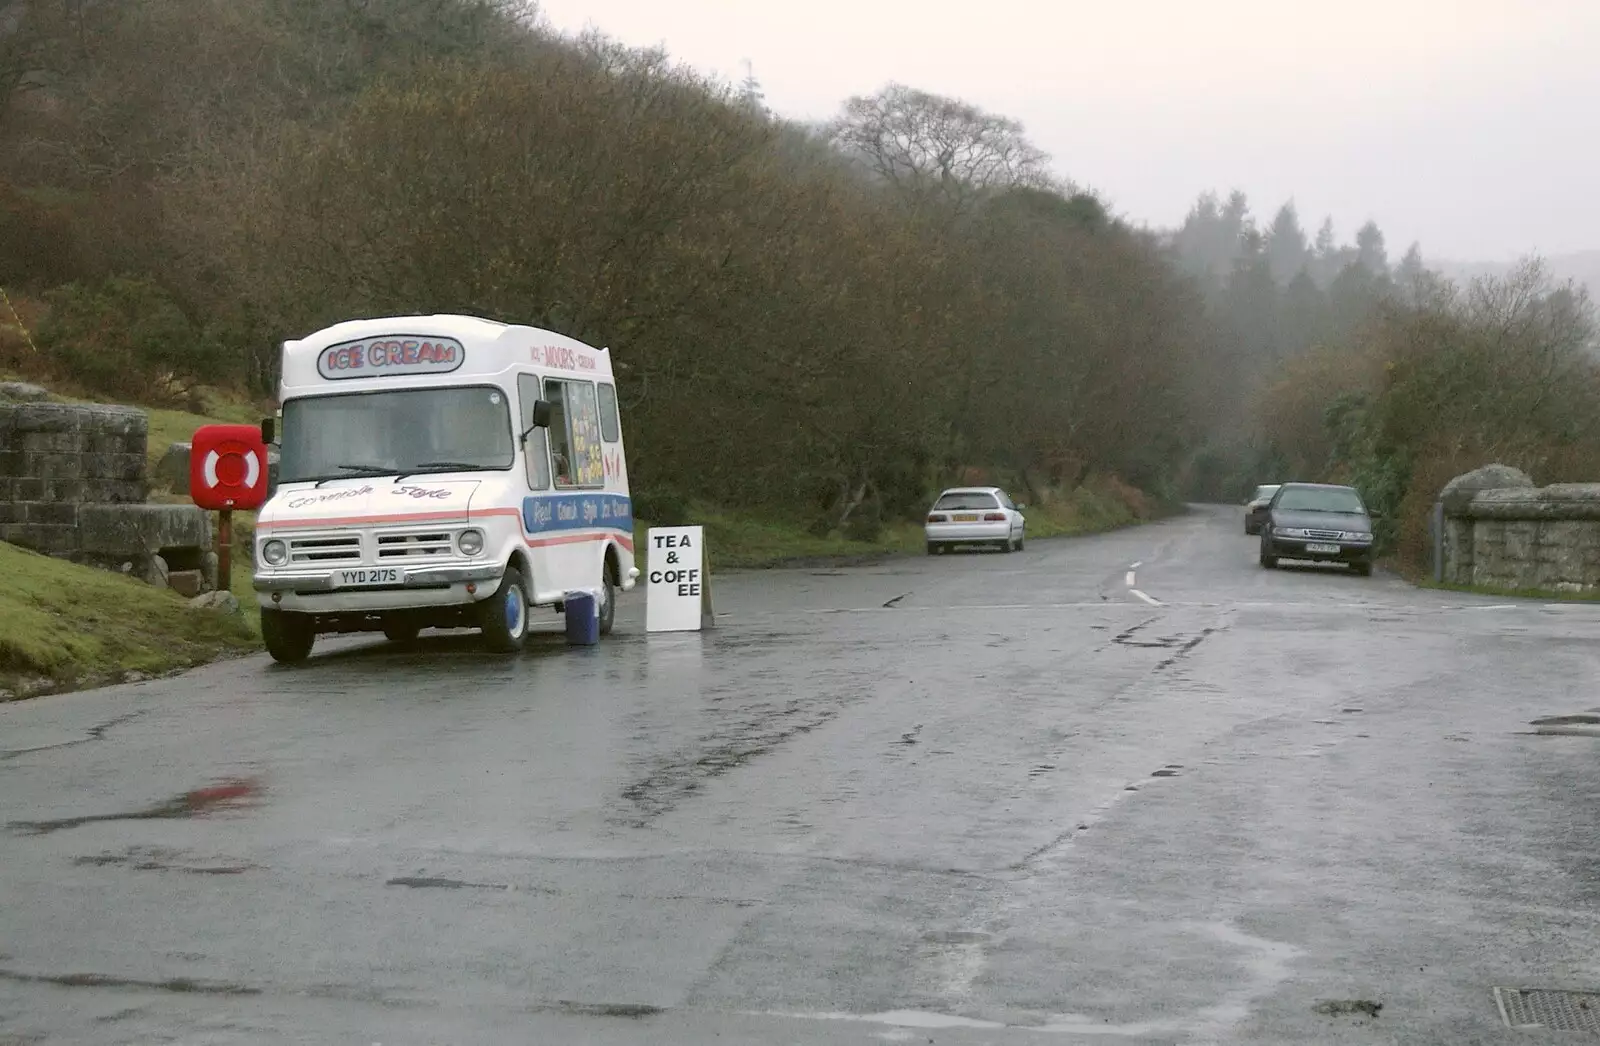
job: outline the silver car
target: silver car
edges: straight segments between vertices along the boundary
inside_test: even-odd
[[[1260,533],[1271,502],[1281,484],[1259,485],[1246,505],[1245,522],[1245,534],[1256,535]]]
[[[960,545],[995,545],[1006,552],[1019,551],[1024,547],[1025,520],[1020,507],[999,487],[961,487],[945,490],[928,511],[925,530],[928,555],[937,554]]]

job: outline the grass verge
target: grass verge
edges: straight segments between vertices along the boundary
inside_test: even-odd
[[[189,609],[182,597],[115,573],[53,559],[0,542],[0,682],[0,699],[121,681],[131,673],[155,675],[204,663],[225,655],[252,650],[260,643],[250,617]],[[235,582],[235,594],[249,593]]]

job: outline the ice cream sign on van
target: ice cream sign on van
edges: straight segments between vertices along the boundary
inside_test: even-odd
[[[465,360],[465,348],[455,339],[435,337],[389,337],[346,342],[329,346],[318,357],[318,372],[325,379],[339,379],[449,373],[459,368]]]

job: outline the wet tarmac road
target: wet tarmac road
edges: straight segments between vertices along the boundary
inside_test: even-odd
[[[619,636],[596,650],[565,650],[554,635],[516,662],[490,659],[468,637],[427,637],[413,649],[347,643],[296,671],[252,659],[168,680],[0,707],[0,1042],[1062,1043],[1541,1042],[1556,1036],[1504,1028],[1493,986],[1600,989],[1599,737],[1534,735],[1529,720],[1598,705],[1600,607],[1510,604],[1318,569],[1262,571],[1233,511],[1200,510],[1178,520],[1084,540],[1033,542],[1024,553],[914,558],[874,567],[730,575],[717,582],[720,629],[705,636],[643,637],[641,600],[625,603]]]

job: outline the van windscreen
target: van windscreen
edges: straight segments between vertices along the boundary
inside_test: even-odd
[[[279,483],[401,473],[509,469],[514,459],[512,432],[506,394],[493,386],[460,386],[443,388],[413,389],[297,398],[284,403]]]

